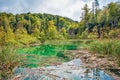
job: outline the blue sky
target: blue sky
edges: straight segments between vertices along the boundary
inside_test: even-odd
[[[81,8],[86,4],[88,4],[89,8],[90,7],[92,6],[92,2],[95,0],[0,0],[0,11],[2,12],[15,13],[13,14],[20,13],[25,13],[29,12],[34,13],[48,13],[56,15],[59,15],[71,18],[74,20],[78,20],[78,21],[80,20],[81,12],[82,12]],[[108,4],[108,3],[117,1],[119,0],[98,0],[100,5],[100,8],[102,8],[102,6]]]

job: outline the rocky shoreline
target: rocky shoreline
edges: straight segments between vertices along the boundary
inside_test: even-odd
[[[97,68],[103,70],[110,75],[116,80],[120,80],[120,66],[119,68],[117,61],[116,63],[116,59],[109,56],[95,53],[92,53],[87,50],[83,50],[79,49],[80,50],[76,50],[66,51],[64,52],[66,56],[70,57],[72,59],[76,58],[80,58],[81,59],[83,63],[85,63],[87,68]]]
[[[22,80],[26,79],[30,80],[34,79],[37,80],[41,79],[40,80],[48,79],[53,80],[75,80],[88,79],[86,78],[92,79],[107,80],[105,79],[109,80],[120,80],[119,72],[119,68],[114,58],[112,58],[106,55],[102,55],[94,53],[91,53],[87,50],[67,50],[69,51],[64,51],[65,56],[68,56],[72,61],[67,62],[60,64],[54,63],[56,64],[51,64],[51,66],[45,67],[35,68],[29,69],[31,68],[21,68],[17,69],[15,73],[16,73],[14,77],[13,76],[12,80]],[[113,72],[109,69],[117,69],[118,73],[118,75],[117,76],[113,70]],[[110,77],[111,76],[115,79],[113,79]],[[97,73],[96,70],[96,69],[98,69]],[[107,74],[111,75],[109,76]],[[105,74],[104,72],[105,70]],[[87,78],[86,76],[87,74]],[[96,76],[97,75],[99,76]]]
[[[102,70],[99,70],[95,68],[87,68],[83,62],[82,64],[82,61],[78,58],[79,59],[74,59],[68,62],[65,62],[60,65],[54,66],[43,67],[37,68],[17,68],[15,71],[16,76],[11,80],[115,80],[112,77],[107,74]]]

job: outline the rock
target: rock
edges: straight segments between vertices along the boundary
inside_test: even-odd
[[[29,68],[19,68],[15,70],[16,74],[18,74],[22,73],[22,76],[15,76],[16,78],[12,80],[17,80],[15,79],[19,78],[19,80],[26,80],[24,79],[31,80],[47,80],[45,79],[50,80],[95,80],[96,75],[99,75],[97,76],[99,80],[112,80],[114,79],[102,71],[101,73],[101,70],[97,71],[95,70],[97,69],[93,68],[94,67],[90,65],[91,67],[85,68],[86,64],[83,64],[81,60],[79,59],[74,59],[74,60],[67,62],[64,63],[60,65],[55,66],[51,66],[45,67],[28,69]],[[105,74],[100,74],[103,73]]]
[[[88,54],[87,54],[82,57],[85,59],[86,59],[92,56]]]
[[[12,80],[18,80],[23,76],[20,74],[11,79]]]
[[[91,57],[90,60],[92,61],[96,61],[96,57]]]

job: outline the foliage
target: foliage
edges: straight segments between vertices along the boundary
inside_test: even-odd
[[[47,33],[48,39],[52,40],[50,39],[56,39],[57,35],[57,30],[55,26],[54,27],[54,22],[53,21],[49,21],[49,24],[47,32],[48,31]]]
[[[29,13],[17,14],[15,15],[11,13],[0,12],[0,79],[5,80],[11,77],[12,71],[14,68],[20,64],[20,56],[16,54],[14,50],[9,48],[3,47],[3,46],[7,45],[12,45],[16,46],[18,44],[22,44],[27,45],[31,43],[33,43],[39,40],[42,43],[46,41],[47,40],[61,40],[69,38],[72,39],[76,38],[79,39],[87,39],[106,38],[112,38],[112,39],[116,38],[120,38],[120,4],[116,2],[111,2],[113,3],[110,3],[102,9],[100,9],[94,8],[95,11],[91,11],[91,10],[87,5],[87,4],[82,8],[83,12],[80,23],[78,22],[68,18],[59,16],[58,15],[54,15],[43,13],[45,14],[37,13]],[[101,54],[105,54],[113,56],[118,57],[118,62],[120,62],[120,58],[119,60],[120,54],[120,41],[118,40],[106,40],[98,41],[98,40],[94,42],[90,41],[84,41],[84,43],[89,44],[90,44],[89,49],[94,52],[100,53]],[[61,53],[61,52],[56,55],[59,57],[65,58],[67,61],[68,57]],[[59,41],[59,43],[62,43],[62,41]],[[98,6],[97,4],[95,7]]]
[[[43,42],[43,40],[42,39],[63,39],[69,38],[72,39],[78,38],[76,39],[82,38],[86,39],[87,38],[93,39],[98,38],[119,38],[119,36],[115,36],[118,32],[115,30],[120,28],[120,13],[119,15],[120,9],[120,4],[116,2],[112,2],[105,6],[101,9],[98,8],[99,4],[98,6],[98,1],[93,5],[93,9],[90,9],[87,4],[82,8],[83,12],[82,14],[81,21],[79,22],[73,20],[65,17],[60,17],[62,16],[48,14],[44,13],[45,14],[37,13],[26,13],[13,15],[12,13],[8,13],[2,12],[0,14],[0,26],[3,27],[5,33],[10,33],[13,39],[6,41],[11,44],[12,43],[13,45],[16,41],[20,43],[27,44],[28,44],[35,41],[33,40],[42,40],[41,42]],[[44,32],[45,37],[43,38],[41,37],[41,33],[42,33]],[[16,34],[18,31],[20,31],[18,32],[24,31],[25,33]],[[13,35],[15,35],[15,40],[12,40],[14,39]],[[30,40],[26,40],[29,38],[30,38]],[[17,38],[17,36],[16,35],[20,36]],[[5,34],[4,33],[0,32],[3,34]],[[96,31],[93,30],[96,29]],[[20,40],[17,40],[19,39],[20,37]],[[7,31],[8,30],[10,31]]]
[[[97,27],[94,27],[92,32],[90,34],[89,32],[88,38],[91,39],[96,39],[97,37]]]
[[[86,28],[86,25],[88,22],[90,15],[89,14],[89,10],[91,9],[89,9],[87,4],[85,4],[84,9],[83,7],[84,12],[82,16],[84,16],[81,18],[83,18],[85,26]]]
[[[5,32],[3,28],[4,27],[0,27],[0,44],[1,46],[4,45],[5,39]]]
[[[39,38],[41,42],[41,43],[45,42],[46,38],[46,35],[43,29],[40,33],[40,38]]]
[[[88,33],[87,30],[83,32],[82,33],[80,37],[80,38],[85,39],[89,38],[88,37]]]
[[[116,60],[120,66],[120,41],[118,40],[104,40],[98,41],[99,40],[95,41],[91,43],[90,42],[89,50],[93,52],[96,52],[102,54],[108,55],[113,57],[114,59],[116,56],[117,59]]]
[[[116,29],[114,30],[110,30],[109,35],[110,38],[116,38],[120,37],[120,29]]]
[[[26,44],[26,45],[30,43],[35,41],[36,39],[35,38],[30,36],[31,35],[28,35],[25,29],[21,28],[22,29],[17,29],[15,32],[15,37],[16,41],[22,44]]]
[[[96,41],[90,44],[90,50],[98,53],[110,55],[118,56],[119,55],[120,57],[120,52],[119,54],[120,50],[120,41],[118,40],[104,40],[100,41]]]
[[[17,54],[16,54],[15,50],[7,47],[2,47],[0,50],[0,78],[1,80],[5,80],[10,79],[11,75],[12,75],[13,71],[14,68],[20,65],[20,56]]]
[[[12,29],[9,27],[7,27],[7,31],[5,35],[5,43],[8,45],[12,44],[13,45],[17,44],[16,43],[15,38],[15,36]]]
[[[83,6],[83,10],[82,21],[81,19],[80,24],[82,23],[84,24],[80,25],[81,26],[84,26],[83,31],[84,29],[83,33],[87,28],[89,30],[87,31],[89,35],[88,38],[97,38],[95,37],[100,38],[119,38],[119,34],[117,37],[117,35],[119,31],[115,29],[119,29],[120,28],[119,24],[120,20],[120,13],[119,15],[120,11],[120,4],[116,2],[112,2],[107,5],[109,6],[104,6],[103,9],[98,9],[98,6],[95,6],[93,3],[93,7],[91,12],[89,8],[86,3],[84,7]],[[96,27],[96,31],[94,31],[94,27]],[[80,31],[80,27],[79,27],[79,31]],[[83,36],[83,34],[80,35]]]
[[[72,31],[74,31],[78,25],[77,26],[78,22],[76,21],[72,21],[74,20],[64,17],[62,17],[57,15],[45,14],[47,13],[42,14],[38,13],[39,14],[34,13],[34,14],[29,13],[25,14],[18,14],[14,15],[11,13],[0,12],[0,24],[1,30],[3,27],[3,31],[2,33],[1,31],[2,35],[7,34],[4,36],[8,36],[6,38],[7,44],[14,44],[18,43],[19,45],[19,43],[26,44],[32,43],[36,40],[42,40],[41,42],[43,42],[43,40],[41,39],[63,39],[64,37],[67,38],[66,35],[71,33],[68,33],[71,26],[73,28]],[[43,37],[44,34],[44,38],[41,37]],[[3,33],[4,32],[6,33]]]

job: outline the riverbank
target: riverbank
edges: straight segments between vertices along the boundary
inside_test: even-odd
[[[66,58],[68,59],[67,62],[71,61],[69,60],[79,59],[85,64],[84,66],[85,68],[94,69],[94,68],[105,71],[108,74],[112,76],[116,80],[120,80],[120,76],[119,78],[120,73],[119,69],[120,69],[118,64],[117,59],[115,56],[111,56],[106,54],[99,53],[99,54],[92,52],[88,51],[91,46],[91,43],[93,43],[93,40],[80,40],[76,41],[72,40],[73,41],[69,40],[71,41],[53,41],[55,42],[51,41],[45,42],[45,43],[38,47],[33,49],[29,48],[28,48],[27,55],[30,49],[31,50],[33,51],[29,53],[33,53],[36,54],[36,51],[42,51],[42,52],[37,52],[41,54],[42,53],[43,51],[45,55],[47,55],[50,51],[51,53],[49,54],[53,54],[53,53],[57,54],[57,58],[65,59]],[[53,61],[51,57],[47,58],[49,59],[41,58],[41,59],[45,59],[44,61],[42,60],[43,61],[39,60],[41,61],[38,60],[39,64],[44,63],[42,64],[47,63],[48,60],[49,65],[46,66],[46,64],[41,66],[44,66],[42,67],[52,66],[56,66],[63,65],[61,64],[65,62],[59,62],[54,59]],[[72,45],[74,44],[76,46],[75,49],[73,45],[72,47],[67,46],[69,47],[64,47],[65,45],[69,44],[67,45]],[[41,44],[35,44],[31,46],[37,46]],[[31,68],[28,69],[32,72],[33,71],[34,73],[34,70],[31,71]],[[23,51],[26,51],[27,49],[23,49]],[[38,58],[38,57],[34,59],[40,59]],[[23,52],[21,53],[25,53],[27,52]],[[109,47],[106,48],[109,49]],[[52,49],[52,53],[51,51]],[[47,45],[44,45],[45,44]],[[32,63],[33,65],[33,62]]]
[[[31,68],[25,68],[21,69],[23,68],[18,69],[18,71],[16,71],[17,75],[11,80],[17,80],[19,77],[19,80],[21,80],[25,78],[31,79],[36,78],[36,79],[40,78],[41,79],[46,79],[48,78],[53,79],[72,80],[69,78],[76,78],[76,75],[78,79],[77,80],[81,79],[85,79],[86,73],[86,71],[88,71],[87,74],[89,71],[88,70],[90,70],[90,73],[89,73],[88,77],[90,78],[91,74],[93,79],[93,77],[96,77],[93,75],[94,69],[96,69],[101,70],[97,72],[94,74],[99,74],[99,75],[103,74],[107,76],[109,78],[107,75],[108,74],[114,78],[116,80],[120,80],[119,72],[119,68],[117,64],[116,63],[115,59],[106,55],[101,55],[96,53],[92,53],[87,50],[77,49],[79,50],[68,50],[64,51],[65,56],[68,56],[72,61],[67,62],[60,64],[55,63],[50,65],[51,66],[45,67],[35,68],[29,69]],[[111,69],[117,69],[118,74],[115,74],[115,72],[112,72]],[[78,77],[78,75],[82,76],[83,77]],[[112,79],[106,79],[109,80],[114,80]],[[100,76],[96,76],[98,77],[100,78]],[[104,70],[105,72],[105,73],[103,72]],[[71,77],[68,76],[72,75],[71,76]],[[74,76],[73,74],[74,72]],[[104,80],[106,80],[105,78]],[[65,75],[62,75],[63,74]]]
[[[97,68],[103,70],[110,75],[116,80],[120,80],[120,68],[118,64],[117,63],[116,58],[111,57],[107,55],[98,54],[96,53],[92,53],[87,50],[83,49],[82,50],[80,49],[76,50],[66,51],[64,52],[66,56],[70,57],[71,59],[80,58],[81,59],[83,63],[85,63],[87,68]]]
[[[87,68],[85,65],[87,64],[83,63],[82,62],[78,57],[78,59],[74,59],[68,62],[65,62],[60,65],[52,66],[43,67],[37,68],[31,68],[33,69],[27,68],[18,68],[15,70],[15,74],[18,76],[16,76],[11,80],[115,80],[112,77],[107,74],[102,70],[101,70],[94,68]]]

